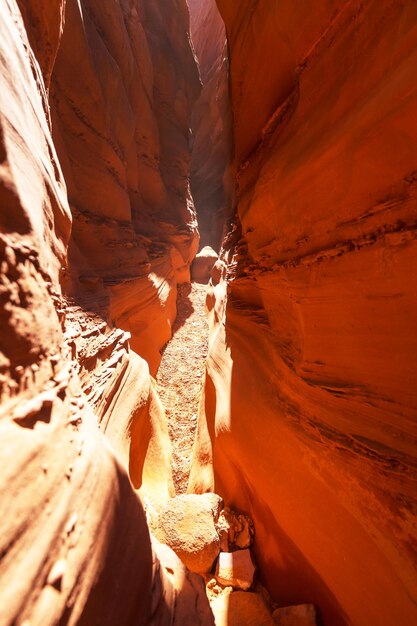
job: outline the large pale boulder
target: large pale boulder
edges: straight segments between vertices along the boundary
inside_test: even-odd
[[[193,494],[183,495],[170,499],[155,518],[150,520],[151,531],[159,541],[169,546],[192,572],[205,573],[210,571],[220,551],[220,541],[215,525],[219,515],[223,500],[215,494],[208,493],[200,495]]]
[[[191,268],[191,277],[193,281],[204,283],[209,281],[211,275],[211,271],[216,262],[218,258],[218,254],[209,246],[206,246],[198,253],[193,262]]]

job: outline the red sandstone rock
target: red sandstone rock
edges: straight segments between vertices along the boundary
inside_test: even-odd
[[[218,259],[217,253],[209,246],[205,246],[196,256],[193,262],[191,269],[191,277],[193,281],[204,283],[208,282],[211,276],[211,272],[214,266]]]
[[[208,296],[212,327],[205,391],[198,430],[199,444],[190,490],[215,489],[235,508],[247,511],[256,524],[256,559],[272,594],[289,604],[310,598],[323,612],[325,624],[386,625],[417,622],[416,603],[416,375],[417,368],[415,275],[417,263],[416,220],[417,96],[415,78],[417,27],[417,7],[407,2],[334,0],[302,7],[288,0],[273,3],[219,0],[229,39],[238,195],[238,217],[242,225],[226,240],[223,260],[228,262],[228,282],[215,286]]]
[[[168,325],[176,310],[168,304],[177,279],[185,274],[197,245],[194,213],[187,189],[187,132],[178,151],[163,146],[160,161],[168,188],[158,200],[157,220],[175,204],[174,225],[160,221],[148,229],[154,240],[144,239],[134,224],[142,220],[138,192],[135,124],[133,110],[140,100],[152,102],[149,129],[153,137],[159,121],[164,142],[169,140],[169,122],[183,130],[199,82],[188,42],[186,2],[172,2],[173,18],[169,28],[150,16],[146,35],[139,29],[138,4],[81,2],[66,2],[19,2],[4,0],[0,14],[0,432],[1,438],[0,623],[53,625],[59,623],[137,626],[148,624],[213,624],[202,581],[188,576],[181,586],[182,569],[164,577],[157,557],[153,555],[143,507],[132,486],[151,489],[155,497],[167,497],[170,488],[169,449],[166,445],[166,428],[146,363],[129,348],[129,334],[112,324],[109,302],[120,312],[119,294],[110,290],[129,279],[153,297],[162,325]],[[177,115],[172,121],[170,106],[165,112],[169,120],[163,120],[152,97],[153,77],[145,40],[152,36],[156,45],[159,33],[164,42],[169,39],[179,67],[189,68],[172,87]],[[71,225],[70,205],[74,214],[71,272],[65,276],[66,254]],[[136,315],[134,296],[122,312],[128,320]],[[162,334],[155,331],[154,344],[146,349],[155,354]],[[71,290],[74,300],[62,297],[61,282]],[[49,81],[53,70],[54,103],[50,100]],[[51,103],[54,115],[54,141],[49,116]],[[60,160],[71,196],[68,201]],[[143,60],[141,77],[135,62]],[[179,157],[170,171],[173,154]],[[146,129],[149,117],[140,121]]]
[[[189,280],[189,265],[198,248],[197,222],[189,187],[189,132],[191,111],[200,91],[198,73],[188,38],[188,12],[185,0],[172,0],[170,9],[177,17],[169,21],[160,2],[113,2],[103,10],[102,3],[95,0],[67,1],[65,25],[53,72],[51,92],[54,138],[64,171],[73,218],[72,236],[69,249],[69,267],[65,279],[65,289],[85,307],[101,308],[118,327],[130,332],[132,349],[147,360],[154,376],[160,359],[159,351],[171,337],[171,325],[175,317],[176,283]]]
[[[201,94],[194,108],[192,121],[193,137],[193,146],[191,166],[191,188],[198,215],[201,240],[203,246],[209,245],[218,251],[221,243],[224,221],[231,211],[234,184],[228,171],[229,162],[232,151],[232,132],[229,87],[228,54],[224,24],[219,14],[215,0],[189,0],[192,39],[199,65],[203,86]]]
[[[296,605],[298,606],[293,606],[281,608],[274,610],[272,614],[274,621],[278,626],[316,626],[316,613],[314,605]]]

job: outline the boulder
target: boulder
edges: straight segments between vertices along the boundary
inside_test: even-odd
[[[249,548],[231,553],[221,552],[217,563],[215,579],[224,586],[231,586],[238,589],[247,590],[252,586],[255,571],[255,567],[253,563]]]
[[[222,499],[214,493],[208,493],[199,495],[193,494],[182,495],[169,500],[155,519],[151,520],[151,529],[153,533],[160,542],[168,545],[191,571],[204,574],[210,571],[220,551],[220,541],[215,525],[223,504]]]
[[[314,605],[310,604],[305,604],[301,605],[296,605],[287,607],[279,608],[273,611],[272,615],[275,623],[280,626],[316,626],[316,611]]]
[[[218,259],[218,255],[210,246],[206,246],[198,253],[193,262],[191,268],[191,277],[193,281],[198,282],[205,283],[209,281],[212,269]]]
[[[270,613],[262,597],[258,594],[250,592],[234,591],[235,592],[223,594],[211,602],[211,608],[214,615],[216,626],[274,626],[274,622]]]

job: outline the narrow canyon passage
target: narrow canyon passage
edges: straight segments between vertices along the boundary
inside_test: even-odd
[[[190,470],[192,450],[197,422],[198,405],[203,383],[208,342],[208,325],[205,310],[205,302],[207,285],[194,282],[182,284],[178,287],[177,306],[177,316],[172,328],[173,336],[165,348],[157,375],[157,390],[164,407],[168,422],[169,434],[173,448],[172,470],[176,494],[182,494],[186,492]]]
[[[0,573],[0,626],[361,626],[409,626],[417,624],[417,80],[417,2],[410,0],[335,0],[299,3],[287,0],[3,0],[0,12]],[[208,284],[192,282],[199,260],[217,259]]]

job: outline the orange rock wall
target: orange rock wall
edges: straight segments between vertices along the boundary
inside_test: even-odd
[[[103,8],[102,3],[95,0],[67,0],[65,25],[52,76],[51,101],[53,106],[54,138],[64,171],[74,221],[69,252],[70,264],[65,283],[66,290],[87,306],[94,307],[100,299],[108,307],[111,320],[132,334],[132,348],[147,360],[154,375],[160,358],[159,350],[169,338],[175,313],[176,283],[187,280],[189,265],[197,250],[198,238],[196,217],[189,189],[189,132],[191,111],[200,89],[197,67],[188,39],[189,19],[186,3],[182,0],[169,2],[114,2]]]
[[[368,2],[333,0],[301,6],[291,1],[217,1],[226,25],[229,43],[237,177],[238,221],[225,243],[223,257],[228,264],[227,278],[211,289],[208,299],[212,323],[206,386],[200,414],[199,437],[191,488],[202,490],[214,487],[231,505],[250,514],[255,519],[257,556],[267,586],[282,604],[311,600],[322,609],[325,624],[336,626],[344,624],[389,626],[416,623],[417,455],[416,440],[417,392],[416,275],[417,261],[416,228],[417,96],[415,73],[417,58],[417,6],[407,1],[372,0]]]
[[[213,624],[202,581],[187,573],[167,551],[153,550],[142,504],[133,486],[157,499],[168,495],[170,487],[169,446],[163,412],[155,392],[147,363],[131,349],[129,333],[117,326],[118,315],[125,315],[124,328],[139,307],[146,323],[159,312],[160,325],[153,319],[155,338],[146,347],[151,356],[157,353],[162,327],[175,315],[175,286],[186,274],[197,240],[194,212],[188,191],[186,118],[199,81],[187,37],[187,10],[184,2],[170,2],[171,24],[163,24],[153,1],[142,18],[148,35],[139,29],[139,2],[92,3],[4,0],[0,14],[0,405],[1,466],[0,493],[2,512],[0,523],[0,624],[52,625],[59,623],[86,625]],[[158,206],[146,213],[137,198],[146,150],[137,142],[148,131],[158,137],[158,123],[164,138],[147,148],[155,157],[154,183],[162,188]],[[153,78],[146,41],[152,38],[154,47],[159,33],[163,43],[168,40],[178,67],[188,59],[188,71],[162,86]],[[135,119],[137,99],[145,101],[149,115]],[[170,133],[184,137],[174,153]],[[141,295],[132,294],[124,308],[121,300],[133,286]],[[163,222],[164,217],[172,211],[172,224]],[[67,269],[67,245],[71,248],[71,261]],[[147,87],[140,81],[140,62]],[[127,85],[137,94],[126,96]]]
[[[227,43],[224,23],[219,13],[215,0],[189,0],[192,39],[199,65],[203,86],[201,94],[195,105],[192,118],[193,144],[191,167],[191,188],[198,216],[200,235],[200,248],[209,245],[218,251],[221,244],[224,222],[232,214],[233,192],[232,176],[229,167],[232,151],[232,127],[229,86],[229,69]]]

